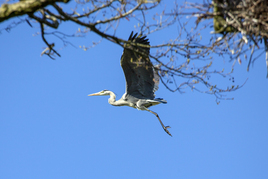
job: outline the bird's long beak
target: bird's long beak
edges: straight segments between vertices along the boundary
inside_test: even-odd
[[[94,93],[92,94],[87,95],[89,96],[97,96],[101,94],[98,93]]]

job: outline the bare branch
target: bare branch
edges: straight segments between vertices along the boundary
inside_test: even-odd
[[[43,18],[40,18],[36,16],[33,14],[29,14],[29,18],[30,17],[34,19],[39,22],[43,23],[53,28],[57,29],[59,25],[59,23],[55,17],[54,18],[52,17],[43,16]],[[49,18],[52,22],[48,21]]]
[[[137,4],[136,7],[135,7],[127,12],[122,14],[120,12],[120,15],[118,16],[113,17],[109,19],[101,21],[100,20],[93,24],[94,26],[98,24],[102,24],[112,22],[110,21],[115,21],[122,18],[127,16],[132,13],[140,7],[142,3],[141,2]]]
[[[60,58],[60,54],[58,54],[56,50],[53,49],[54,45],[54,43],[50,44],[49,44],[45,38],[44,34],[45,34],[44,30],[44,26],[43,23],[40,23],[41,31],[42,40],[45,42],[48,47],[41,53],[41,57],[43,54],[49,55],[48,56],[54,60],[54,58],[50,56],[52,55],[51,52],[52,51],[58,55]],[[46,52],[47,50],[48,52],[48,53]]]

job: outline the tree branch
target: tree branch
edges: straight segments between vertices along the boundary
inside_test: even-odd
[[[41,53],[41,57],[43,54],[46,54],[51,58],[54,60],[53,56],[52,58],[51,55],[51,51],[52,51],[58,55],[60,58],[60,54],[58,53],[57,52],[57,51],[53,49],[54,45],[54,43],[50,44],[48,43],[44,36],[45,32],[44,31],[43,23],[41,22],[40,21],[41,35],[42,39],[46,44],[48,47]]]
[[[39,9],[42,8],[46,7],[47,5],[51,5],[57,2],[62,2],[66,3],[70,1],[71,0],[37,0],[39,1],[33,0],[27,0],[25,1],[20,1],[16,3],[10,4],[2,4],[2,6],[0,8],[0,22],[2,22],[9,19],[13,17],[24,15],[29,13],[33,13]]]

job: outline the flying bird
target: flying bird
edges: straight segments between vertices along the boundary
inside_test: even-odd
[[[132,31],[127,42],[131,42],[124,45],[124,50],[121,59],[120,64],[123,69],[126,81],[126,91],[120,99],[116,101],[116,95],[111,91],[107,90],[103,90],[99,92],[88,95],[89,96],[104,96],[109,95],[108,103],[114,106],[129,106],[135,108],[139,110],[144,110],[149,112],[155,115],[158,119],[165,132],[171,136],[172,136],[168,130],[169,126],[164,126],[160,118],[157,113],[148,109],[150,107],[162,103],[166,105],[167,101],[161,98],[155,98],[155,93],[158,89],[159,81],[159,77],[157,69],[152,64],[149,58],[150,48],[150,44],[146,36],[138,35],[137,32],[134,36]]]

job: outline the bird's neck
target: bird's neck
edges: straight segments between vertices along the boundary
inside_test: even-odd
[[[121,106],[118,102],[117,100],[116,102],[116,95],[112,92],[110,90],[110,95],[109,93],[110,97],[108,100],[108,103],[114,106]]]

